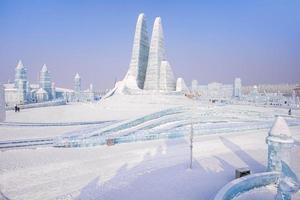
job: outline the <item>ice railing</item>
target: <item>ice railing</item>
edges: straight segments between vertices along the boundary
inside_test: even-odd
[[[168,132],[151,133],[151,131],[139,131],[134,134],[126,135],[127,136],[111,137],[110,135],[98,136],[99,137],[81,138],[75,137],[63,138],[58,141],[54,142],[55,146],[64,147],[87,147],[107,144],[107,140],[111,140],[113,144],[127,143],[131,142],[144,141],[162,139],[166,139],[179,138],[184,137],[189,134],[189,126],[187,125],[185,131],[181,130],[167,131]],[[212,129],[200,130],[194,129],[194,135],[196,136],[201,135],[205,135],[230,132],[234,132],[250,130],[257,129],[257,130],[261,129],[270,128],[271,124],[270,125],[260,124],[261,125],[246,126],[233,129],[228,128],[226,129],[222,128],[222,129],[218,128]]]
[[[225,185],[217,194],[214,199],[215,200],[231,200],[243,193],[251,190],[257,188],[263,187],[272,184],[277,184],[278,180],[279,180],[280,174],[279,172],[263,172],[265,173],[260,173],[246,176],[232,181]]]

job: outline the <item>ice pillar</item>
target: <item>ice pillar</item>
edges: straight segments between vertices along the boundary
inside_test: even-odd
[[[290,163],[290,159],[291,149],[294,145],[294,141],[291,135],[290,131],[286,122],[283,117],[277,117],[266,139],[266,143],[268,144],[268,165],[267,170],[270,171],[276,171],[280,172],[282,169],[281,161],[283,161],[288,164]]]

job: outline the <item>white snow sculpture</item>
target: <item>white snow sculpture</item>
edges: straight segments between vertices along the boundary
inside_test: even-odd
[[[157,17],[154,22],[151,40],[146,76],[144,87],[145,90],[164,91],[176,91],[176,85],[173,73],[171,68],[169,64],[166,60],[166,57],[164,45],[164,39],[161,18]]]
[[[138,19],[136,25],[134,40],[130,65],[129,69],[123,81],[125,86],[126,87],[130,89],[142,89],[144,88],[144,84],[146,73],[148,63],[149,47],[149,41],[146,23],[145,15],[142,13],[138,16]]]
[[[176,81],[170,65],[166,58],[165,53],[163,31],[162,27],[161,18],[159,17],[156,18],[153,27],[150,48],[149,43],[147,28],[146,23],[145,16],[142,12],[139,16],[137,21],[131,58],[129,70],[123,80],[116,83],[114,88],[103,97],[105,98],[109,97],[115,94],[140,94],[144,90],[168,92],[176,90]]]
[[[160,82],[160,72],[161,62],[166,59],[164,45],[164,41],[162,25],[160,17],[157,17],[154,22],[152,34],[150,47],[149,54],[148,64],[145,82],[144,87],[145,90],[160,90],[159,84]]]
[[[267,166],[268,171],[276,171],[280,172],[282,167],[281,166],[281,161],[285,161],[288,165],[290,162],[290,153],[294,143],[291,133],[286,122],[283,117],[278,116],[275,120],[275,121],[266,139],[266,143],[268,144],[268,168]]]

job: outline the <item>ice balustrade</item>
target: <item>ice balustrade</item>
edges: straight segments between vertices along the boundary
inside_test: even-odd
[[[246,176],[232,181],[225,185],[217,194],[214,199],[215,200],[231,200],[243,193],[251,190],[257,188],[266,186],[271,184],[275,184],[277,183],[280,176],[280,172],[266,172],[262,173],[256,174]]]

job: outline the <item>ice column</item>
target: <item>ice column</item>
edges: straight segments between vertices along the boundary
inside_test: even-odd
[[[1,122],[5,121],[6,117],[5,104],[4,88],[2,84],[0,84],[0,122]]]
[[[290,157],[291,149],[294,145],[294,141],[291,134],[287,124],[283,117],[278,116],[275,120],[274,124],[270,130],[268,135],[266,139],[266,143],[268,144],[268,165],[267,170],[270,171],[276,171],[280,172],[282,168],[281,161],[285,161],[288,165],[290,162]]]

